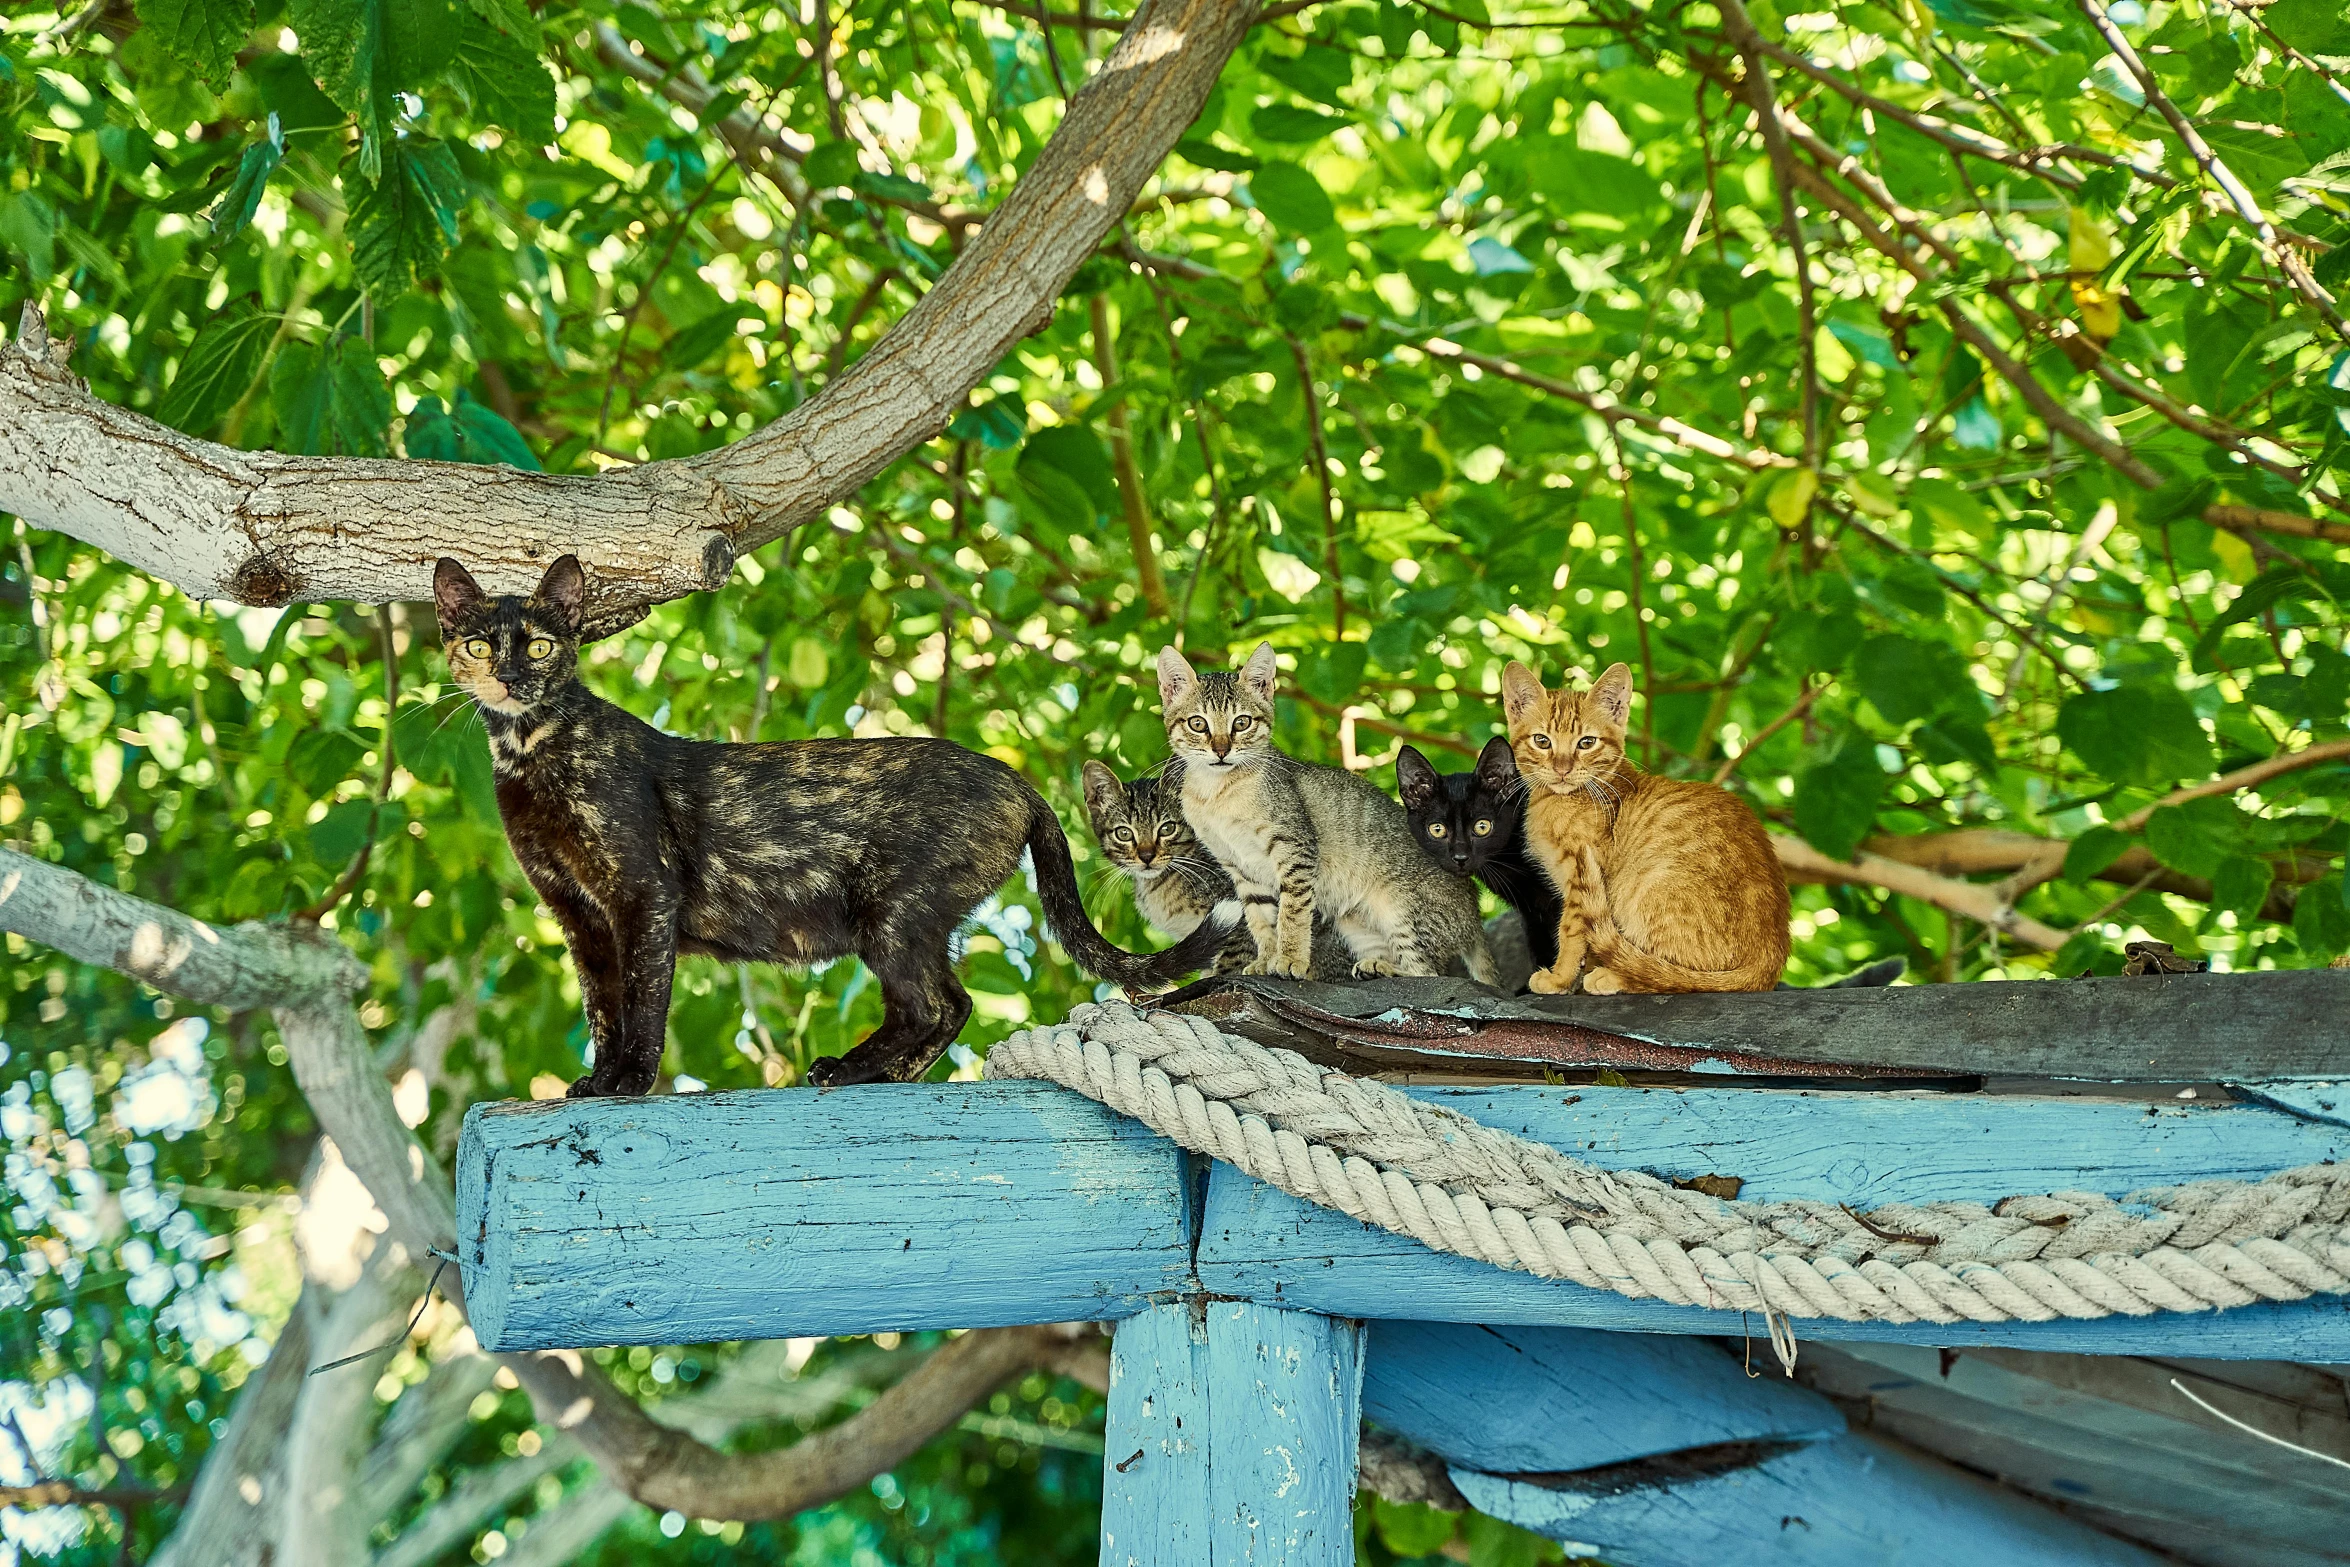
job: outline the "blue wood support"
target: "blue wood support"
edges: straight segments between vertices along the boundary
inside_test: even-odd
[[[1667,1453],[1734,1442],[1808,1442],[1841,1436],[1847,1424],[1834,1403],[1780,1376],[1775,1361],[1766,1376],[1748,1377],[1737,1360],[1706,1340],[1549,1327],[1490,1327],[1458,1323],[1381,1321],[1368,1324],[1363,1400],[1365,1417],[1462,1467],[1504,1474],[1582,1470]]]
[[[1183,1155],[1136,1123],[1052,1085],[903,1085],[475,1106],[465,1120],[458,1165],[459,1245],[471,1323],[486,1349],[695,1342],[1120,1317],[1188,1283],[1191,1229]]]
[[[1120,1322],[1113,1340],[1106,1430],[1101,1562],[1110,1567],[1348,1567],[1355,1561],[1352,1516],[1362,1365],[1360,1325],[1323,1316],[1196,1297],[1154,1307]]]
[[[1678,1334],[1737,1334],[1739,1314],[1635,1300],[1442,1255],[1215,1167],[1195,1253],[1182,1155],[1138,1125],[1051,1084],[872,1085],[868,1087],[476,1107],[467,1119],[459,1157],[460,1249],[476,1331],[492,1349],[672,1342],[1129,1316],[1153,1297],[1197,1290],[1344,1317],[1558,1325]],[[1420,1093],[1609,1167],[1738,1176],[1753,1199],[1807,1196],[1857,1204],[2082,1188],[2110,1192],[2212,1177],[2248,1177],[2350,1155],[2350,1128],[2257,1105],[1766,1091],[1514,1087]],[[2090,1352],[2350,1362],[2350,1299],[2324,1298],[2217,1313],[2038,1324],[1799,1324],[1805,1336],[1960,1346],[1996,1344]]]
[[[2350,1129],[2256,1105],[2173,1102],[2156,1106],[2104,1100],[1766,1091],[1518,1087],[1414,1093],[1610,1168],[1642,1168],[1673,1177],[1736,1175],[1748,1199],[1819,1198],[1862,1206],[1939,1198],[1991,1201],[2008,1194],[2078,1189],[2112,1192],[2207,1178],[2256,1178],[2286,1168],[2350,1156]],[[1221,1294],[1361,1317],[1579,1326],[1634,1332],[1723,1335],[1741,1332],[1740,1314],[1622,1297],[1433,1252],[1413,1241],[1299,1200],[1220,1165],[1213,1169],[1196,1267],[1202,1288]],[[1799,1321],[1799,1335],[1843,1340],[2326,1362],[2350,1360],[2350,1298],[2325,1296],[2301,1303],[2092,1321],[1948,1325]]]
[[[2163,1559],[1959,1470],[1856,1432],[1710,1473],[1514,1478],[1455,1468],[1454,1481],[1475,1508],[1567,1544],[1568,1552],[1647,1567],[1714,1567],[1782,1562],[1813,1567],[2155,1567]]]

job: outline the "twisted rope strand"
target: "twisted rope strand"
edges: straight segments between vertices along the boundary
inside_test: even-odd
[[[2123,1198],[2078,1191],[2013,1196],[1991,1205],[1958,1201],[1888,1204],[1866,1215],[1821,1201],[1739,1202],[1679,1189],[1647,1172],[1603,1170],[1453,1111],[1218,1030],[1205,1020],[1112,1002],[1078,1007],[1063,1024],[1020,1030],[989,1052],[986,1076],[1056,1081],[1280,1189],[1451,1254],[1638,1299],[1810,1319],[2004,1322],[2200,1311],[2350,1292],[2350,1165],[2308,1165],[2256,1181],[2214,1180],[2150,1189]]]

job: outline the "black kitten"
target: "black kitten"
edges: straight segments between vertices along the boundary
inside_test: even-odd
[[[572,1096],[645,1093],[661,1059],[676,954],[804,965],[854,953],[874,972],[886,1004],[882,1026],[844,1057],[816,1062],[808,1076],[817,1085],[919,1078],[955,1036],[973,1008],[955,973],[949,942],[960,923],[1031,855],[1047,922],[1070,955],[1088,971],[1129,987],[1162,985],[1214,958],[1237,921],[1239,908],[1221,909],[1175,948],[1143,957],[1107,943],[1085,915],[1066,839],[1049,805],[1008,766],[944,740],[905,737],[727,745],[670,737],[591,693],[575,678],[586,583],[580,564],[569,555],[553,563],[533,597],[487,597],[459,563],[443,557],[435,568],[436,601],[452,678],[478,702],[489,737],[500,813],[518,863],[566,931],[595,1048],[593,1069],[570,1087]]]
[[[1475,876],[1521,915],[1536,970],[1555,965],[1563,900],[1555,886],[1526,851],[1517,829],[1525,790],[1507,737],[1497,736],[1488,741],[1472,771],[1440,775],[1421,753],[1406,744],[1396,763],[1399,792],[1418,843],[1440,866],[1464,876]]]

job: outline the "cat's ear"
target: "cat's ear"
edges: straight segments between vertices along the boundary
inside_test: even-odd
[[[1495,736],[1489,740],[1481,751],[1475,770],[1478,786],[1487,793],[1503,797],[1514,796],[1521,784],[1521,776],[1511,742],[1504,736]]]
[[[534,596],[537,602],[554,608],[575,635],[583,624],[586,584],[583,570],[576,556],[567,553],[555,561],[548,569]]]
[[[1626,664],[1618,662],[1608,667],[1594,684],[1590,693],[1595,708],[1614,727],[1621,729],[1627,724],[1633,685],[1631,672]]]
[[[1083,792],[1090,814],[1099,818],[1125,806],[1126,800],[1124,786],[1107,765],[1097,760],[1088,760],[1081,770]]]
[[[1504,712],[1511,732],[1515,734],[1522,728],[1545,693],[1539,679],[1531,669],[1521,663],[1512,661],[1505,668],[1502,679],[1502,688]]]
[[[1438,775],[1430,762],[1412,746],[1406,745],[1400,749],[1396,764],[1397,780],[1400,798],[1408,810],[1418,811],[1433,801],[1439,790]]]
[[[1171,709],[1197,687],[1198,679],[1194,668],[1173,645],[1162,648],[1157,661],[1159,687],[1163,709]]]
[[[453,626],[458,618],[481,605],[486,599],[477,582],[459,562],[448,556],[436,560],[434,575],[435,604],[443,627]]]
[[[1272,702],[1278,675],[1277,656],[1270,642],[1261,642],[1242,668],[1241,677],[1242,685],[1260,700],[1268,704]]]

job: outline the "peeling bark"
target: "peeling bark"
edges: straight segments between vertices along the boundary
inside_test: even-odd
[[[193,438],[96,399],[61,364],[37,309],[28,306],[17,342],[0,349],[0,509],[97,546],[192,595],[274,607],[298,600],[419,601],[429,599],[432,562],[443,554],[460,557],[491,592],[527,592],[557,556],[573,552],[588,569],[590,636],[624,628],[649,605],[724,585],[737,558],[851,498],[867,480],[941,430],[1011,347],[1049,322],[1059,293],[1129,207],[1202,103],[1257,11],[1255,0],[1151,0],[1134,18],[1027,174],[923,299],[854,367],[793,412],[737,443],[686,460],[655,462],[594,478],[554,476],[501,467],[252,453]]]

